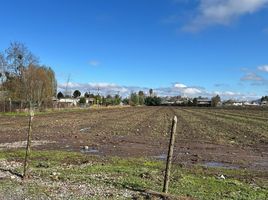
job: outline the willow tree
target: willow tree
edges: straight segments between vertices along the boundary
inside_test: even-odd
[[[14,100],[22,101],[26,102],[35,103],[39,106],[44,102],[51,99],[54,96],[56,96],[56,92],[57,84],[54,71],[49,67],[44,66],[40,66],[37,57],[32,54],[24,44],[16,42],[10,44],[10,47],[6,49],[2,57],[4,61],[3,71],[4,72],[0,74],[3,76],[2,80],[4,80],[2,85],[5,90],[8,91],[8,97]]]

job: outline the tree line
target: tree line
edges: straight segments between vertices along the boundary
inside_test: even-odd
[[[75,90],[72,95],[73,96],[65,95],[60,91],[57,95],[57,98],[60,99],[73,97],[71,98],[79,98],[79,103],[84,104],[86,103],[86,98],[88,98],[93,99],[95,104],[99,104],[107,106],[112,105],[120,105],[121,103],[125,105],[137,106],[141,105],[154,106],[159,106],[161,103],[161,98],[156,96],[157,95],[153,94],[153,90],[151,88],[149,91],[149,96],[145,95],[144,91],[140,91],[137,93],[132,91],[128,98],[122,98],[119,94],[113,95],[113,96],[109,94],[105,96],[102,96],[98,94],[96,95],[92,93],[88,92],[85,92],[83,96],[81,96],[81,92],[79,90]]]
[[[0,52],[0,92],[5,95],[1,95],[3,99],[8,99],[14,101],[20,101],[26,103],[33,103],[40,107],[45,101],[51,101],[53,96],[55,96],[57,91],[57,83],[54,72],[51,67],[44,65],[40,65],[39,60],[23,43],[17,42],[12,42],[8,48]]]

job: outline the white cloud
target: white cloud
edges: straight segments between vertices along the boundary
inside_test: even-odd
[[[189,24],[183,27],[184,31],[194,32],[199,31],[209,26],[216,25],[227,25],[229,24],[241,16],[254,13],[258,11],[268,4],[268,0],[198,0],[200,1],[196,16],[192,20]]]
[[[183,91],[184,95],[189,96],[193,96],[194,95],[195,96],[200,94],[203,92],[199,89],[195,88],[185,88]]]
[[[123,96],[128,94],[129,93],[129,89],[125,87],[121,86],[111,83],[103,83],[105,82],[99,83],[75,83],[71,82],[69,83],[62,83],[58,85],[58,90],[61,91],[65,92],[66,90],[66,85],[67,87],[68,93],[72,93],[75,90],[80,90],[82,93],[87,92],[94,93],[98,93],[98,92],[103,95],[111,94],[115,94],[119,93]]]
[[[264,79],[264,78],[260,76],[253,72],[248,72],[248,73],[240,79],[243,81],[263,81]]]
[[[268,65],[262,65],[264,66],[259,66],[258,69],[259,71],[268,72]]]
[[[212,97],[216,95],[220,95],[222,99],[256,99],[259,97],[255,94],[244,94],[236,92],[230,91],[218,91],[210,92],[205,89],[201,87],[197,87],[193,86],[189,87],[184,84],[180,83],[175,83],[168,87],[153,88],[154,92],[159,96],[179,96],[196,97],[200,96],[205,97]],[[149,88],[144,87],[128,86],[122,86],[112,83],[107,83],[103,82],[97,83],[78,83],[70,82],[67,87],[68,91],[68,94],[72,94],[74,90],[79,90],[83,93],[88,92],[96,94],[99,92],[102,95],[106,95],[110,94],[113,95],[118,94],[124,97],[129,96],[131,92],[137,92],[141,90],[148,94]],[[58,91],[66,92],[66,83],[58,84]]]
[[[179,83],[175,83],[174,87],[177,88],[186,88],[187,86],[183,84]]]
[[[100,65],[100,62],[96,60],[93,60],[89,61],[89,63],[90,65],[95,67]]]

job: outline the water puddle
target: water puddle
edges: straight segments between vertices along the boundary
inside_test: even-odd
[[[258,168],[264,168],[268,169],[268,161],[258,161],[260,162],[255,162],[253,165],[253,167]]]
[[[84,148],[79,151],[82,153],[87,153],[98,154],[99,152],[99,150],[94,148]]]
[[[239,167],[231,164],[219,162],[213,161],[209,162],[207,162],[203,164],[202,165],[202,166],[214,168],[218,168],[233,169],[239,169]]]
[[[80,129],[80,132],[84,132],[90,130],[91,128],[92,127],[88,127]]]
[[[165,154],[161,154],[157,156],[151,156],[155,159],[160,160],[166,160],[167,159],[167,155]]]

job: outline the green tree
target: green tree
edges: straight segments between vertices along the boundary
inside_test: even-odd
[[[139,105],[144,105],[145,97],[144,92],[143,91],[139,91],[138,93],[139,99]]]
[[[73,97],[76,98],[81,96],[81,92],[79,90],[75,90],[73,93]]]
[[[129,99],[128,98],[124,98],[122,101],[123,104],[125,105],[129,105]]]
[[[114,97],[114,105],[119,105],[121,102],[121,98],[117,93]]]
[[[153,93],[153,89],[149,89],[150,98],[151,96],[152,98]]]
[[[113,105],[113,99],[111,95],[107,95],[105,99],[104,97],[104,101],[103,104],[107,105],[105,106]]]
[[[212,97],[211,102],[211,106],[214,107],[218,106],[218,105],[221,101],[221,99],[219,95],[215,95],[217,96]]]
[[[95,95],[94,98],[97,105],[99,105],[103,103],[102,100],[102,96],[98,94],[99,95]]]
[[[131,93],[130,98],[130,100],[129,104],[133,106],[137,106],[139,103],[139,95],[138,97],[137,93]]]
[[[85,98],[89,98],[90,96],[91,95],[87,92],[85,92],[84,96]]]
[[[145,105],[150,106],[157,106],[161,105],[161,98],[156,96],[153,97],[149,96],[151,97],[146,97],[145,100]]]
[[[86,102],[86,98],[85,97],[81,97],[79,100],[80,105],[81,104],[85,104]]]
[[[194,98],[193,101],[193,106],[197,106],[197,102],[198,104],[197,99],[198,98]]]
[[[62,92],[61,91],[57,94],[57,98],[60,99],[64,98],[64,96]]]
[[[268,101],[268,96],[264,96],[261,98],[261,102],[266,101]]]

